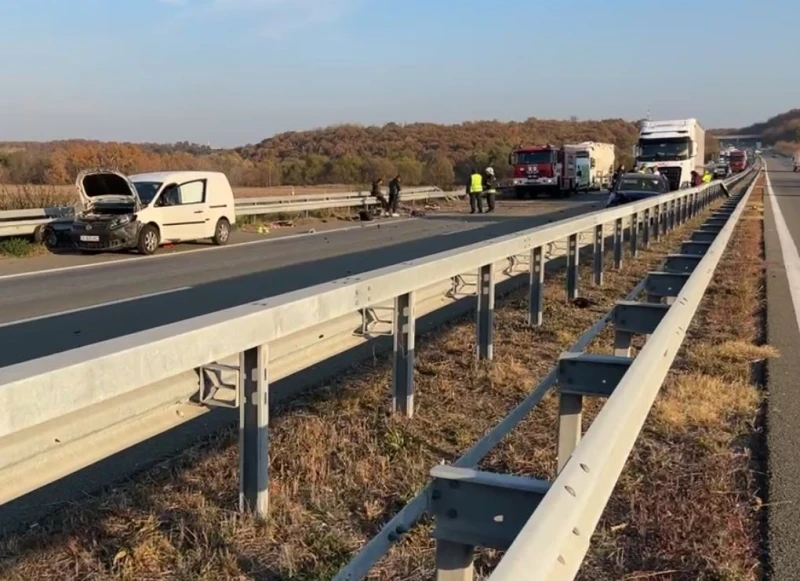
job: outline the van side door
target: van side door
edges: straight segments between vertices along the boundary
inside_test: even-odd
[[[206,237],[206,222],[210,219],[206,208],[207,182],[204,178],[178,184],[171,184],[164,188],[155,203],[156,219],[161,231],[161,239],[169,241],[194,240]]]

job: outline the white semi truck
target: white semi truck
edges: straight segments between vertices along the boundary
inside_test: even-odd
[[[590,163],[588,185],[589,189],[598,190],[610,187],[615,168],[615,146],[611,143],[607,143],[587,141],[577,144],[566,146],[567,147],[584,150],[589,152]]]
[[[689,119],[661,121],[643,121],[640,131],[638,144],[633,148],[637,167],[658,167],[660,173],[667,177],[671,191],[691,186],[691,173],[694,169],[702,175],[705,168],[705,131],[695,118]]]

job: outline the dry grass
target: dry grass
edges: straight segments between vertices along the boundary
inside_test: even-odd
[[[762,207],[762,191],[757,187],[689,332],[688,338],[645,426],[596,533],[593,546],[579,578],[595,580],[641,579],[699,580],[757,580],[760,574],[759,527],[761,517],[757,472],[753,454],[758,452],[760,431],[757,419],[762,401],[758,374],[753,372],[765,358],[778,356],[773,348],[759,344],[763,333],[764,273]]]
[[[0,210],[24,209],[50,207],[74,204],[77,198],[75,187],[70,185],[49,186],[41,185],[6,185],[0,184]],[[342,184],[332,184],[315,186],[286,186],[255,188],[251,187],[233,187],[235,198],[248,198],[272,196],[310,195],[312,194],[335,193],[366,190],[357,186]]]
[[[324,386],[276,414],[271,429],[271,515],[267,525],[235,512],[237,493],[236,431],[226,431],[107,494],[67,509],[28,532],[0,544],[0,579],[40,579],[194,579],[326,580],[427,482],[430,468],[441,460],[452,461],[496,423],[549,371],[559,354],[685,236],[686,228],[674,233],[617,272],[608,272],[603,288],[592,288],[586,268],[580,273],[588,308],[564,303],[563,275],[548,278],[544,326],[531,330],[524,325],[525,298],[516,294],[501,303],[496,315],[495,362],[481,364],[474,359],[474,323],[466,318],[418,341],[416,373],[418,411],[413,420],[389,416],[391,365],[382,357]],[[601,527],[583,575],[587,579],[622,579],[626,573],[690,566],[693,578],[714,578],[712,572],[745,570],[753,561],[751,552],[735,548],[751,544],[750,509],[747,498],[709,485],[737,481],[735,491],[745,493],[749,482],[730,468],[747,460],[726,448],[699,449],[682,430],[678,438],[665,428],[667,422],[650,423],[611,505],[608,519]],[[485,469],[551,477],[555,466],[556,400],[551,394],[483,463]],[[430,523],[423,523],[374,568],[371,580],[431,580],[434,544],[430,538]],[[698,522],[739,524],[739,530],[727,526],[702,535],[683,520],[701,505],[685,502],[693,489],[690,470],[715,473],[701,497],[715,502],[693,519]],[[477,569],[484,572],[498,560],[496,551],[478,551]],[[731,429],[742,435],[746,418],[737,411]],[[609,349],[611,333],[603,333],[592,350]],[[706,306],[704,313],[712,319],[720,316]],[[622,522],[628,525],[622,532],[610,525]],[[745,334],[729,340],[750,341]]]

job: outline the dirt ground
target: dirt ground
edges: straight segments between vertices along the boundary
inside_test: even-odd
[[[236,512],[238,488],[236,430],[232,428],[102,495],[65,509],[22,535],[0,542],[0,579],[123,580],[328,580],[385,522],[427,482],[430,468],[442,461],[451,462],[505,416],[551,369],[559,354],[663,259],[699,223],[698,219],[674,232],[617,271],[607,270],[603,287],[592,287],[588,264],[581,269],[581,302],[565,303],[563,273],[548,277],[543,327],[532,329],[525,325],[526,300],[523,292],[502,299],[496,312],[495,361],[478,363],[474,356],[475,326],[470,316],[417,340],[417,410],[412,420],[389,415],[391,362],[379,356],[274,413],[270,436],[270,518],[266,524]],[[691,337],[654,408],[594,538],[580,577],[587,580],[652,579],[755,579],[758,568],[758,485],[750,452],[758,439],[757,415],[762,397],[750,371],[752,364],[774,353],[759,345],[763,270],[760,211],[761,197],[757,196],[740,226],[691,330]],[[554,474],[557,400],[552,392],[481,464],[482,469],[549,478]],[[370,580],[426,580],[434,578],[431,523],[425,520],[372,569]],[[484,575],[498,562],[499,552],[478,550],[475,570]],[[611,334],[607,330],[592,345],[590,351],[610,352]],[[602,403],[588,405],[587,422]]]

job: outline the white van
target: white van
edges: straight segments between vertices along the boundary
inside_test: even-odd
[[[160,172],[126,176],[119,172],[108,170],[91,170],[80,173],[76,181],[82,205],[71,228],[71,239],[80,251],[94,252],[136,249],[143,254],[153,254],[161,244],[210,239],[217,245],[227,245],[235,219],[234,194],[224,173],[200,171]]]

